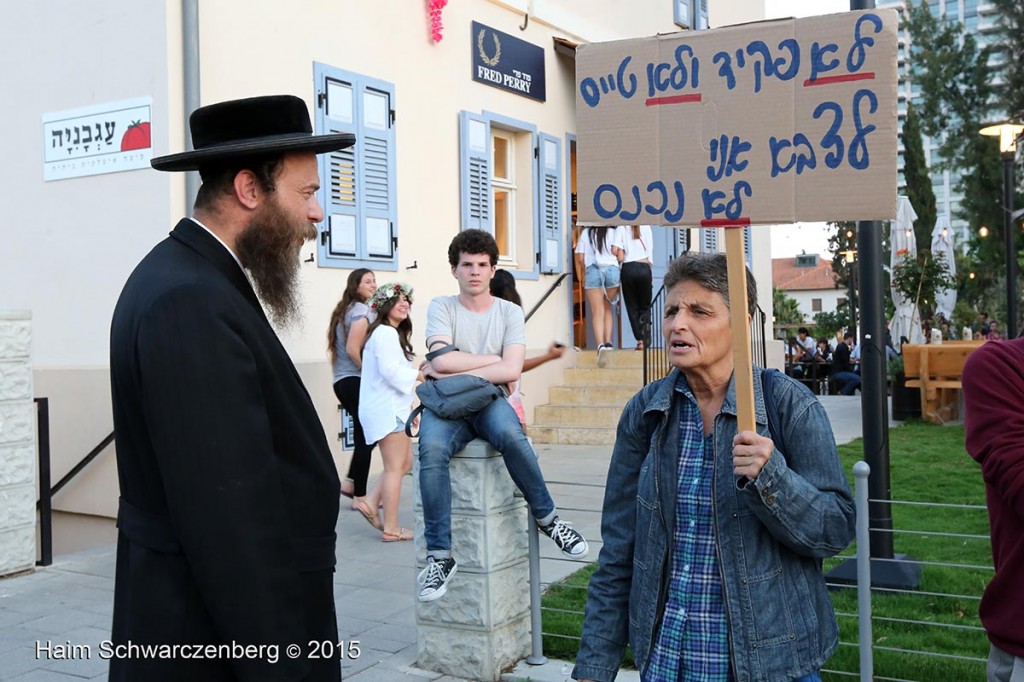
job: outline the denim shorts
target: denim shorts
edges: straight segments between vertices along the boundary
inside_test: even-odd
[[[594,263],[586,267],[585,276],[585,289],[609,288],[618,287],[620,284],[620,267],[617,265],[599,266]]]

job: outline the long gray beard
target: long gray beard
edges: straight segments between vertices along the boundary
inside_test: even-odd
[[[295,242],[299,235],[294,225],[289,225],[285,216],[275,207],[269,207],[253,219],[249,226],[239,237],[236,244],[240,261],[250,275],[256,292],[267,311],[272,324],[279,329],[286,331],[303,321],[299,295],[299,273],[301,262],[295,248]],[[298,228],[305,237],[312,228],[308,223]]]

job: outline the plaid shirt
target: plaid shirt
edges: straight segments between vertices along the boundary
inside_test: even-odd
[[[715,454],[712,436],[704,437],[700,411],[684,377],[680,376],[675,388],[681,399],[679,430],[680,447],[675,522],[672,541],[668,597],[661,625],[644,682],[727,682],[731,679],[728,626],[724,608],[712,513],[712,487]]]

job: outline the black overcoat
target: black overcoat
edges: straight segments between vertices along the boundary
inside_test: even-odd
[[[246,276],[229,251],[201,226],[186,218],[143,259],[127,281],[115,309],[111,328],[111,374],[117,461],[121,496],[112,637],[117,656],[111,660],[110,679],[150,682],[169,680],[339,680],[338,659],[308,659],[312,642],[338,641],[333,592],[339,478],[315,408],[287,353],[265,315]],[[212,658],[195,659],[198,644],[223,645]],[[266,645],[261,656],[246,657],[237,646]],[[175,649],[128,649],[132,645],[194,645]],[[285,650],[292,643],[302,648],[295,660]]]

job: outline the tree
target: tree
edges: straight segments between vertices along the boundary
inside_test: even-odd
[[[1000,98],[1006,113],[1019,122],[1024,119],[1024,4],[1017,0],[992,0],[998,11],[998,23],[1000,30],[999,43],[1003,58],[1003,66],[1002,71],[1003,85],[1000,89]]]
[[[997,283],[1003,271],[1001,174],[998,149],[994,138],[981,136],[978,131],[992,116],[998,105],[994,74],[988,63],[993,47],[979,47],[973,35],[965,33],[960,22],[942,20],[932,15],[927,3],[923,1],[907,11],[907,25],[912,37],[911,65],[914,81],[922,87],[918,111],[922,131],[940,142],[941,162],[938,167],[958,171],[957,189],[963,196],[957,216],[969,222],[971,236],[966,245],[974,263],[975,279],[961,278],[961,294],[975,298],[980,304],[995,310],[999,302]],[[981,238],[977,232],[983,225],[989,229],[989,238]]]
[[[936,199],[933,189],[924,150],[918,118],[914,106],[909,104],[902,130],[902,138],[904,149],[904,176],[906,183],[907,195],[918,217],[914,222],[914,230],[918,251],[930,249],[932,231],[936,223]]]
[[[800,312],[798,302],[794,299],[788,296],[784,291],[777,288],[773,288],[773,307],[775,318],[775,325],[781,327],[793,325],[799,325],[804,322],[802,313]]]
[[[892,287],[901,293],[904,299],[917,305],[921,311],[921,319],[929,319],[934,308],[936,293],[946,289],[954,284],[954,278],[950,272],[949,265],[945,260],[945,254],[939,253],[933,257],[929,250],[916,255],[896,253],[900,258],[892,273]]]
[[[814,336],[819,339],[823,338],[830,339],[839,331],[846,329],[849,325],[849,318],[848,311],[844,309],[840,309],[834,312],[824,311],[816,313],[813,318],[814,326]]]

